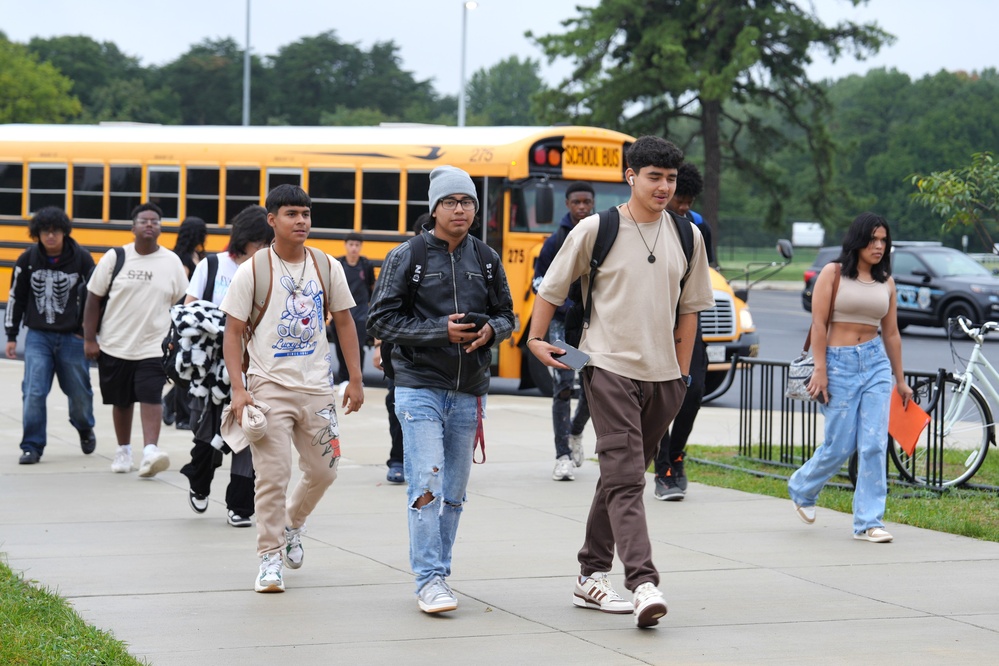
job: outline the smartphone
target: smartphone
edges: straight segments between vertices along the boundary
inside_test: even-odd
[[[552,354],[553,358],[573,369],[580,370],[589,362],[590,358],[587,354],[561,340],[555,340],[552,344],[565,351],[563,354]]]
[[[489,321],[489,315],[472,312],[467,314],[457,322],[461,324],[474,324],[473,329],[465,329],[477,332],[483,328]]]

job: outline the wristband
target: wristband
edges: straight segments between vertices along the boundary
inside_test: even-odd
[[[535,336],[533,337],[529,337],[525,344],[526,347],[529,347],[529,344],[533,341],[538,340],[542,340],[543,342],[544,338],[542,337]]]

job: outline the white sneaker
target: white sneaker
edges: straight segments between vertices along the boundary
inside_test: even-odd
[[[666,615],[668,610],[665,600],[661,592],[649,581],[638,586],[634,592],[633,597],[635,620],[638,627],[643,628],[655,626],[660,618]]]
[[[815,523],[816,518],[816,510],[815,505],[807,506],[802,506],[794,503],[795,512],[803,522],[810,525]]]
[[[284,552],[284,560],[288,567],[296,570],[302,566],[304,559],[304,549],[300,539],[306,532],[305,524],[299,528],[293,529],[286,526],[285,530],[286,544]]]
[[[130,446],[119,446],[117,451],[111,464],[111,471],[115,473],[130,473],[134,468],[133,464],[131,450]]]
[[[596,572],[587,577],[577,576],[573,598],[573,605],[577,607],[593,609],[608,613],[621,614],[630,614],[634,612],[632,604],[622,598],[613,588],[605,572]]]
[[[285,591],[282,572],[283,565],[282,558],[280,553],[269,553],[262,557],[258,576],[255,582],[254,588],[256,592],[268,593],[283,592]]]
[[[569,434],[568,441],[571,452],[571,458],[575,467],[581,467],[584,457],[582,442],[583,438],[582,434],[576,435]]]
[[[170,463],[168,454],[160,449],[156,446],[147,446],[144,450],[144,454],[139,469],[138,476],[144,478],[149,478],[153,477],[158,473],[164,471],[168,468]]]
[[[552,476],[553,480],[560,481],[570,481],[574,480],[573,468],[571,459],[567,456],[562,456],[556,460],[556,464],[553,471]]]

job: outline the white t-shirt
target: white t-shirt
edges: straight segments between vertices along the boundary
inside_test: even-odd
[[[283,263],[270,247],[260,258],[271,260],[272,289],[269,303],[258,323],[248,346],[249,364],[247,375],[259,375],[289,389],[312,394],[328,394],[334,385],[331,351],[327,339],[322,293],[323,285],[311,256],[307,253],[304,263]],[[253,296],[253,260],[247,260],[239,266],[220,307],[227,315],[243,321],[249,321]],[[351,309],[355,305],[340,262],[327,255],[330,263],[332,296],[329,300],[329,307],[332,312]],[[300,291],[296,288],[300,279],[302,285]]]
[[[238,265],[226,251],[215,254],[218,259],[218,267],[214,280],[214,289],[210,301],[217,306],[221,304],[236,272]],[[198,263],[192,275],[186,294],[201,300],[205,292],[208,272],[208,263],[207,258]]]
[[[138,360],[162,357],[161,344],[170,327],[170,307],[182,297],[189,283],[183,265],[175,253],[162,247],[147,255],[140,255],[135,250],[133,242],[124,246],[125,260],[121,270],[110,286],[110,292],[99,336],[100,349],[108,355],[127,360]],[[110,250],[99,261],[88,283],[88,290],[100,298],[106,295],[116,260],[116,251]]]
[[[584,330],[579,348],[591,356],[590,364],[634,380],[656,382],[677,379],[681,375],[673,337],[676,313],[685,314],[706,310],[714,305],[708,264],[701,234],[694,226],[694,244],[689,275],[681,294],[678,288],[687,264],[675,224],[665,215],[656,223],[637,225],[619,206],[620,224],[617,237],[598,272],[589,327]],[[538,295],[557,306],[563,304],[572,281],[581,277],[583,295],[588,292],[589,264],[599,227],[599,215],[593,215],[579,222],[568,235],[538,288]],[[649,263],[650,245],[657,261]],[[680,223],[692,224],[681,218]]]

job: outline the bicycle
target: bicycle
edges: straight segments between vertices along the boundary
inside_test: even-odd
[[[963,372],[952,373],[941,371],[936,378],[923,378],[913,385],[913,400],[931,415],[931,420],[911,457],[889,436],[889,454],[903,479],[911,483],[936,487],[958,486],[971,479],[984,462],[990,445],[996,446],[995,425],[991,408],[982,389],[999,405],[999,373],[982,353],[983,341],[988,333],[999,330],[999,322],[987,322],[976,328],[966,316],[948,319],[947,333],[953,359],[959,359],[952,336],[955,322],[975,344]]]

